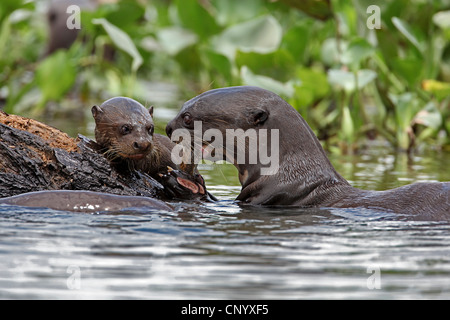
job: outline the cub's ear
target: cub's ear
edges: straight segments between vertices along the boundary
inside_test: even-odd
[[[103,109],[102,111],[101,107],[94,105],[91,109],[92,114],[95,119],[99,114],[103,113]]]
[[[269,113],[267,111],[257,108],[259,109],[255,109],[250,112],[250,122],[254,125],[260,125],[264,123],[268,118],[269,117]]]
[[[151,116],[152,118],[153,116],[153,111],[154,107],[152,106],[151,105],[149,109],[148,109]]]

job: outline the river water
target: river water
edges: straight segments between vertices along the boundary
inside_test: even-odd
[[[176,212],[140,211],[119,212],[115,214],[85,214],[39,209],[0,206],[0,299],[279,299],[450,299],[450,222],[413,221],[385,213],[367,210],[281,209],[241,208],[233,202],[240,189],[235,169],[229,165],[202,165],[201,170],[210,191],[220,199],[217,203],[175,203]],[[358,156],[332,156],[331,160],[339,172],[355,186],[368,189],[386,189],[417,181],[449,181],[450,154],[434,152],[416,156],[410,160],[404,155],[391,154],[387,146],[374,146]]]

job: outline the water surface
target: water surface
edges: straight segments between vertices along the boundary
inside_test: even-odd
[[[390,214],[362,209],[259,209],[238,207],[233,201],[240,191],[235,169],[228,165],[202,166],[202,173],[208,183],[209,190],[221,200],[215,204],[176,203],[176,212],[165,212],[138,210],[108,214],[85,214],[4,206],[0,206],[0,299],[121,299],[417,299],[450,299],[450,226],[449,222],[413,221]],[[414,156],[410,162],[405,155],[393,155],[386,146],[375,146],[359,156],[332,156],[331,160],[338,170],[355,186],[368,189],[386,189],[417,181],[449,181],[450,154],[434,152]]]

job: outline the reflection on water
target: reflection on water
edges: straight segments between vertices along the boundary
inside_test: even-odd
[[[112,215],[93,215],[0,206],[0,299],[29,298],[84,299],[88,298],[211,299],[232,298],[236,299],[361,298],[397,299],[402,298],[450,298],[450,224],[446,222],[411,221],[388,214],[364,209],[336,210],[287,208],[283,209],[240,208],[232,201],[240,191],[234,167],[228,166],[203,166],[201,170],[211,192],[221,199],[218,203],[178,203],[176,212],[123,212]],[[340,172],[356,186],[369,189],[383,189],[420,180],[449,180],[449,155],[435,153],[416,157],[411,162],[387,153],[384,147],[357,157],[331,157]]]
[[[365,189],[376,190],[383,190],[397,187],[415,182],[428,181],[450,181],[450,172],[448,169],[450,165],[450,154],[443,152],[428,151],[411,156],[404,153],[393,154],[389,144],[378,144],[374,143],[368,150],[364,151],[362,155],[354,156],[331,156],[331,160],[333,164],[340,173],[356,187]]]

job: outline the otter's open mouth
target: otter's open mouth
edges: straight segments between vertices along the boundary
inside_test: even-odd
[[[201,152],[203,159],[208,159],[214,157],[216,152],[216,148],[212,145],[212,141],[206,141],[204,140],[202,141]]]
[[[205,142],[203,141],[201,149],[203,157],[208,154],[208,148],[210,144],[211,143]]]
[[[203,140],[202,143],[201,150],[202,158],[206,160],[209,160],[215,162],[219,160],[225,160],[225,155],[227,152],[224,146],[223,145],[219,145],[214,143],[216,141],[207,141]]]

